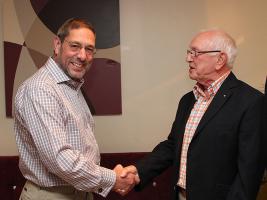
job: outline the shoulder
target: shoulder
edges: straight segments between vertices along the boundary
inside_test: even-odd
[[[29,97],[35,98],[36,97],[41,93],[46,92],[50,93],[53,92],[53,91],[56,86],[56,84],[51,77],[49,73],[44,66],[35,73],[21,84],[17,91],[16,98],[21,98],[26,95]]]
[[[259,97],[263,95],[260,91],[254,88],[245,82],[241,80],[240,80],[231,72],[227,78],[222,85],[222,90],[228,90],[236,92],[238,94],[243,95],[249,97]]]
[[[191,91],[182,96],[178,104],[178,108],[177,109],[179,110],[183,110],[188,108],[195,102],[195,98],[193,92]]]
[[[251,86],[243,81],[236,78],[236,76],[232,73],[230,73],[230,74],[224,82],[221,87],[219,91],[220,91],[219,94],[223,93],[227,93],[229,92],[240,102],[244,102],[248,103],[255,100],[259,99],[263,97],[263,93],[256,89]]]
[[[193,91],[191,91],[183,95],[181,99],[190,99],[194,98],[194,96]]]
[[[245,112],[249,110],[257,110],[262,109],[264,97],[263,93],[262,93],[258,90],[254,88],[248,84],[240,80],[237,80],[237,84],[229,90],[230,97],[228,101],[228,105],[232,106],[232,109],[243,111]]]
[[[240,80],[237,81],[239,81],[239,85],[238,89],[240,93],[243,97],[248,98],[254,99],[261,98],[263,97],[263,93],[258,90],[254,88],[248,84]]]
[[[194,91],[191,91],[183,95],[181,99],[180,98],[180,103],[185,102],[191,101],[195,99],[193,92]]]

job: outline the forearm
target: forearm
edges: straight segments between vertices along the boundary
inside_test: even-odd
[[[71,155],[72,153],[68,151],[68,155],[61,154],[58,158],[56,162],[57,167],[53,168],[49,167],[49,171],[50,170],[58,176],[79,190],[95,192],[101,195],[106,196],[113,187],[115,183],[116,179],[116,175],[114,171],[100,166],[94,162],[90,155]]]
[[[135,188],[140,189],[141,189],[147,185],[153,178],[159,175],[170,166],[173,164],[173,160],[174,152],[172,142],[168,140],[166,140],[155,147],[153,151],[147,155],[147,156],[136,163],[135,165],[137,169],[140,180],[140,184]]]

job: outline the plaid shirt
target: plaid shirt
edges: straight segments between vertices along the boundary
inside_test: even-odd
[[[200,121],[211,102],[213,98],[219,89],[225,79],[226,79],[230,72],[228,72],[222,76],[210,85],[205,93],[201,87],[198,82],[195,86],[194,85],[193,91],[196,101],[186,124],[183,140],[181,155],[180,160],[180,170],[179,177],[177,185],[185,189],[186,187],[186,175],[187,155],[188,149],[191,141],[197,128]]]
[[[116,175],[114,171],[100,166],[100,155],[97,143],[93,133],[94,127],[94,122],[92,116],[80,89],[83,83],[74,81],[67,76],[58,66],[51,57],[46,64],[40,69],[33,76],[23,83],[18,90],[15,101],[15,128],[16,140],[20,156],[19,166],[21,171],[25,178],[41,186],[46,187],[68,185],[72,185],[79,190],[98,193],[105,197],[109,193],[116,181]]]

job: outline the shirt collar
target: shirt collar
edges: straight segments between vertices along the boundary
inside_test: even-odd
[[[49,57],[45,65],[45,66],[56,81],[59,85],[60,84],[64,83],[68,85],[76,90],[79,90],[83,84],[84,83],[84,79],[79,80],[81,81],[76,81],[72,79],[68,76],[65,73],[51,57]]]
[[[208,100],[215,95],[226,78],[227,78],[230,73],[230,71],[228,71],[211,84],[205,91],[203,87],[203,86],[197,82],[193,88],[193,92],[196,100],[197,100],[201,97],[205,99],[206,100]]]

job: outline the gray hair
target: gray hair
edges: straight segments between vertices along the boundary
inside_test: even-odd
[[[219,50],[225,53],[226,53],[227,57],[227,68],[228,66],[231,70],[233,67],[233,65],[237,55],[237,47],[235,41],[229,34],[222,30],[218,29],[211,29],[209,30],[202,31],[199,33],[213,32],[214,34],[208,41],[207,45],[208,47],[213,49],[214,50]]]

